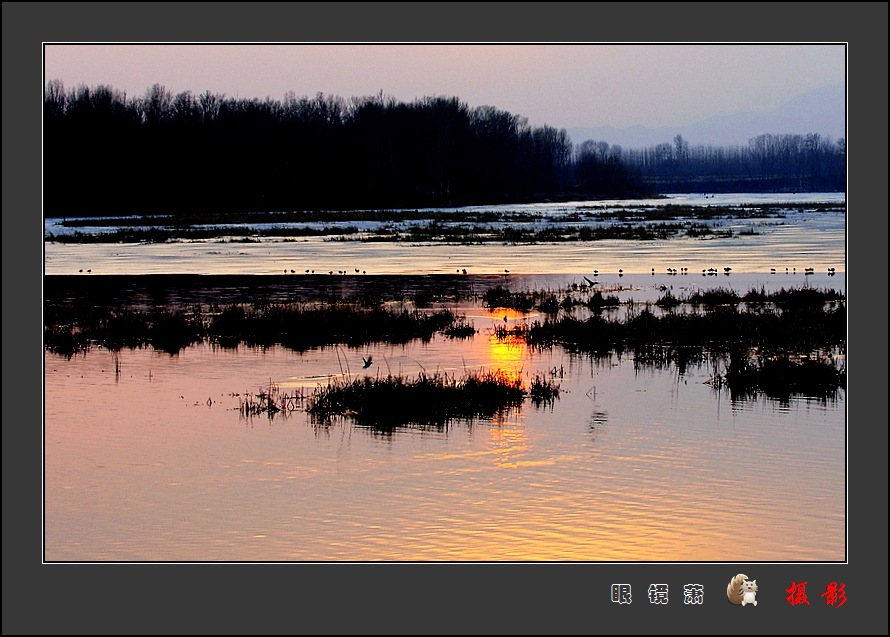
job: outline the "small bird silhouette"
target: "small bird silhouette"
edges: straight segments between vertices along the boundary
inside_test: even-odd
[[[368,368],[373,364],[372,357],[370,354],[367,358],[362,357],[363,363],[363,369],[367,369]]]

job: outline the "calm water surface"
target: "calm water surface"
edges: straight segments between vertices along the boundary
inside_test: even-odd
[[[200,345],[173,357],[147,349],[122,351],[120,378],[116,378],[111,354],[99,348],[72,360],[46,354],[46,560],[844,560],[845,395],[830,403],[796,398],[784,405],[767,399],[734,403],[705,383],[709,370],[674,371],[637,370],[629,359],[598,362],[568,356],[557,350],[540,353],[494,340],[484,331],[469,341],[435,340],[427,345],[310,351],[302,355],[282,348],[222,350]],[[552,409],[528,405],[496,422],[454,423],[447,427],[406,428],[383,434],[344,422],[314,426],[301,411],[274,418],[240,416],[236,393],[255,392],[272,382],[287,390],[313,387],[340,372],[341,360],[356,373],[368,352],[374,355],[373,373],[462,372],[466,369],[495,368],[525,374],[562,368],[562,395]],[[480,327],[495,321],[483,315],[472,320]]]
[[[437,337],[427,344],[310,350],[192,347],[173,357],[147,348],[120,352],[120,375],[109,352],[99,348],[71,359],[45,353],[45,559],[49,561],[307,561],[374,560],[791,561],[842,561],[846,558],[845,489],[846,394],[825,402],[798,396],[784,403],[763,398],[736,402],[707,384],[711,369],[637,369],[631,356],[600,361],[571,356],[559,348],[542,352],[495,340],[489,332],[504,317],[467,304],[460,308],[480,331],[466,342]],[[527,288],[566,285],[599,269],[601,286],[638,301],[657,299],[665,286],[677,294],[707,287],[845,287],[845,215],[795,213],[784,220],[738,221],[739,229],[757,223],[757,233],[730,239],[466,246],[271,241],[240,245],[211,242],[149,245],[45,245],[46,274],[73,274],[92,265],[93,273],[278,273],[284,268],[366,268],[370,274],[449,273],[465,266],[475,274],[511,271],[507,284]],[[303,412],[246,418],[238,412],[239,395],[276,384],[286,391],[308,390],[342,375],[433,372],[460,373],[493,368],[527,376],[555,371],[563,392],[552,408],[524,407],[495,421],[455,422],[446,427],[407,427],[384,433],[341,422],[313,425]],[[701,277],[701,268],[732,266],[733,276]],[[666,276],[666,267],[689,267],[690,276]],[[362,371],[361,360],[371,353],[375,365]],[[817,274],[804,278],[803,267],[817,267]],[[508,311],[509,324],[524,319]]]

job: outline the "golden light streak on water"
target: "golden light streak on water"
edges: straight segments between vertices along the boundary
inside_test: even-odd
[[[483,335],[482,338],[488,338],[487,360],[485,363],[486,369],[499,370],[514,377],[519,377],[526,364],[526,347],[524,343],[514,338],[503,340],[499,339],[493,335]]]

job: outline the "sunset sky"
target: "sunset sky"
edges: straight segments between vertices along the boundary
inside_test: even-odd
[[[230,96],[282,99],[287,91],[310,96],[320,92],[348,97],[385,93],[405,102],[429,95],[457,96],[471,106],[490,105],[527,117],[532,125],[549,124],[558,127],[605,126],[683,126],[719,114],[769,111],[810,90],[845,82],[846,52],[845,44],[765,44],[743,45],[709,44],[640,45],[634,44],[297,44],[168,45],[45,44],[45,80],[60,79],[68,86],[106,84],[138,96],[156,82],[175,92],[208,90]]]

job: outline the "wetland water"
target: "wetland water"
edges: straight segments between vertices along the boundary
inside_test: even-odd
[[[49,561],[514,561],[843,561],[846,556],[845,492],[846,392],[828,398],[737,399],[707,383],[712,371],[709,365],[658,368],[635,364],[633,353],[596,359],[495,338],[494,327],[541,319],[535,312],[488,311],[474,301],[450,304],[479,330],[471,339],[449,339],[439,333],[425,344],[316,347],[301,353],[280,346],[220,348],[204,342],[171,355],[150,348],[122,349],[116,356],[99,346],[69,358],[45,352],[45,559]],[[601,256],[602,242],[528,246],[387,246],[416,272],[434,271],[436,258],[458,248],[468,250],[479,270],[495,248],[526,255],[503,277],[469,277],[464,285],[484,287],[495,279],[513,290],[556,289],[593,276],[568,254],[597,254],[602,287],[625,300],[653,301],[668,288],[676,295],[723,286],[738,291],[805,286],[845,290],[843,215],[803,213],[795,227],[773,226],[782,238],[766,233],[734,240],[761,242],[756,259],[727,239],[713,254],[689,248],[689,276],[665,275],[684,239],[656,242],[616,242],[618,253]],[[561,385],[556,403],[538,408],[529,403],[494,420],[378,429],[358,426],[346,419],[318,425],[302,411],[246,417],[239,410],[240,397],[275,384],[284,391],[309,391],[333,378],[438,372],[457,374],[496,369],[528,378],[542,372]],[[371,275],[322,279],[350,292],[372,285],[399,285]],[[318,278],[302,276],[275,288],[288,300],[318,288]],[[132,246],[141,255],[127,266],[144,273],[191,260],[170,262]],[[47,274],[67,273],[77,260],[47,244]],[[63,250],[88,249],[99,264],[99,252],[127,249],[120,245],[68,245]],[[732,265],[732,275],[701,276],[700,268]],[[168,294],[131,297],[135,304],[170,302]],[[245,293],[240,289],[207,293],[222,302]],[[300,259],[300,244],[269,243]],[[260,261],[247,258],[233,269],[248,273]],[[161,244],[157,249],[190,251],[191,244]],[[792,245],[813,247],[798,257],[784,249]],[[548,259],[541,268],[527,249]],[[213,274],[232,273],[210,261]],[[804,277],[804,266],[818,271]]]
[[[546,243],[498,241],[481,244],[452,241],[414,241],[408,228],[423,222],[385,223],[364,222],[352,223],[362,231],[350,236],[335,235],[298,238],[244,235],[190,241],[182,240],[159,243],[45,243],[45,274],[77,274],[88,269],[97,274],[280,274],[284,271],[326,273],[344,271],[355,277],[355,269],[374,275],[448,274],[465,269],[471,274],[532,273],[590,275],[594,269],[604,273],[649,273],[653,266],[659,274],[669,267],[687,267],[693,273],[712,267],[732,267],[735,272],[766,273],[772,268],[802,271],[809,266],[824,274],[829,266],[843,272],[845,261],[845,213],[804,210],[770,211],[779,215],[737,219],[720,216],[702,222],[715,230],[715,235],[701,238],[682,236],[666,240],[611,239]],[[596,202],[462,208],[445,212],[471,214],[489,212],[515,215],[525,220],[487,224],[495,228],[523,226],[533,230],[585,226],[642,225],[641,220],[601,219],[596,214],[614,209],[625,211],[669,204],[704,208],[745,204],[774,206],[786,201],[795,206],[811,203],[844,204],[844,193],[818,193],[796,196],[752,195],[678,196],[663,200]],[[60,219],[46,219],[45,235],[114,230],[108,227],[67,228],[59,225]],[[373,232],[381,226],[405,234],[397,240],[375,241]],[[593,216],[576,221],[565,221],[585,212]],[[445,223],[443,227],[475,224]],[[295,224],[319,227],[331,224]]]

